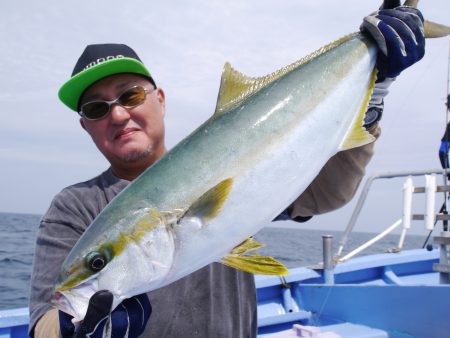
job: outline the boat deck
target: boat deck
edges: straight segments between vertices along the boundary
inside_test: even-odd
[[[359,257],[337,265],[334,269],[334,284],[326,284],[322,270],[305,268],[292,269],[284,281],[272,276],[256,276],[258,304],[259,337],[299,337],[292,330],[293,324],[298,324],[320,328],[322,334],[328,332],[323,337],[332,337],[333,332],[338,337],[444,337],[450,330],[450,325],[444,316],[450,312],[450,303],[435,300],[450,299],[450,285],[439,285],[439,274],[433,271],[433,264],[439,262],[439,250],[428,251],[424,249],[390,253]],[[424,310],[433,308],[433,313],[440,313],[443,315],[431,318],[427,314],[425,322]],[[310,337],[322,337],[322,335],[313,335]]]

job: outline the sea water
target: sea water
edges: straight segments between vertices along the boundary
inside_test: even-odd
[[[35,246],[35,241],[41,215],[37,215],[6,213],[0,213],[0,230],[1,234],[0,251],[0,309],[7,309],[28,306],[31,270]],[[258,250],[261,254],[270,255],[281,261],[289,268],[316,264],[322,261],[322,243],[321,234],[331,234],[335,239],[335,249],[342,233],[334,231],[305,230],[303,224],[299,224],[298,228],[290,229],[279,227],[271,227],[263,229],[254,237],[258,241],[263,243],[267,246]],[[367,254],[386,251],[384,250],[395,247],[398,241],[398,236],[390,235],[363,252]],[[352,233],[348,243],[348,248],[354,248],[371,238],[374,234],[360,233]],[[404,248],[416,248],[421,247],[425,239],[423,236],[408,236]],[[273,225],[282,225],[282,222],[278,222]]]

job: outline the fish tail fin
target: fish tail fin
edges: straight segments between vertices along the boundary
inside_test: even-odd
[[[428,38],[435,38],[444,37],[450,35],[450,26],[448,26],[440,24],[425,20],[424,25],[424,29],[425,37]]]
[[[444,37],[450,35],[450,26],[440,24],[425,20],[424,25],[424,34],[426,38],[435,38]],[[415,8],[419,7],[418,6],[418,0],[405,0],[404,4],[402,5]]]

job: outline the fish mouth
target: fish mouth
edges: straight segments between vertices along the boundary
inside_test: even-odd
[[[56,289],[53,295],[52,303],[60,310],[72,316],[72,323],[77,323],[83,320],[86,314],[90,298],[98,289],[98,284],[96,279],[90,279],[70,289],[66,290],[60,290]]]
[[[52,302],[59,310],[64,312],[68,314],[73,317],[72,321],[73,325],[82,320],[77,316],[77,312],[75,308],[72,306],[70,300],[69,302],[69,297],[66,297],[63,293],[56,291],[53,296]]]

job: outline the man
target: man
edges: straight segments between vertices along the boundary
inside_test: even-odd
[[[164,130],[165,97],[162,89],[157,87],[150,73],[133,50],[124,45],[89,45],[78,60],[71,78],[60,88],[60,98],[67,106],[81,115],[80,123],[112,166],[107,171],[91,180],[68,187],[56,196],[41,222],[38,235],[33,273],[30,306],[30,334],[36,337],[50,337],[59,335],[60,328],[64,336],[72,336],[75,330],[68,317],[52,307],[50,301],[55,280],[62,262],[79,237],[100,211],[130,182],[165,153]],[[220,264],[214,263],[166,287],[126,300],[107,318],[111,301],[109,292],[101,292],[93,296],[84,321],[76,330],[79,337],[89,333],[100,337],[106,329],[118,337],[142,335],[148,337],[256,337],[256,303],[253,276]],[[364,19],[363,27],[377,42],[381,51],[377,64],[379,72],[376,88],[366,115],[366,128],[377,137],[379,133],[378,125],[388,84],[403,70],[420,59],[424,53],[423,18],[417,10],[403,7],[382,10]],[[307,190],[277,218],[305,221],[315,215],[338,208],[352,198],[364,174],[364,169],[373,154],[373,143],[365,146],[339,153],[328,162]],[[152,304],[153,312],[147,325]]]

